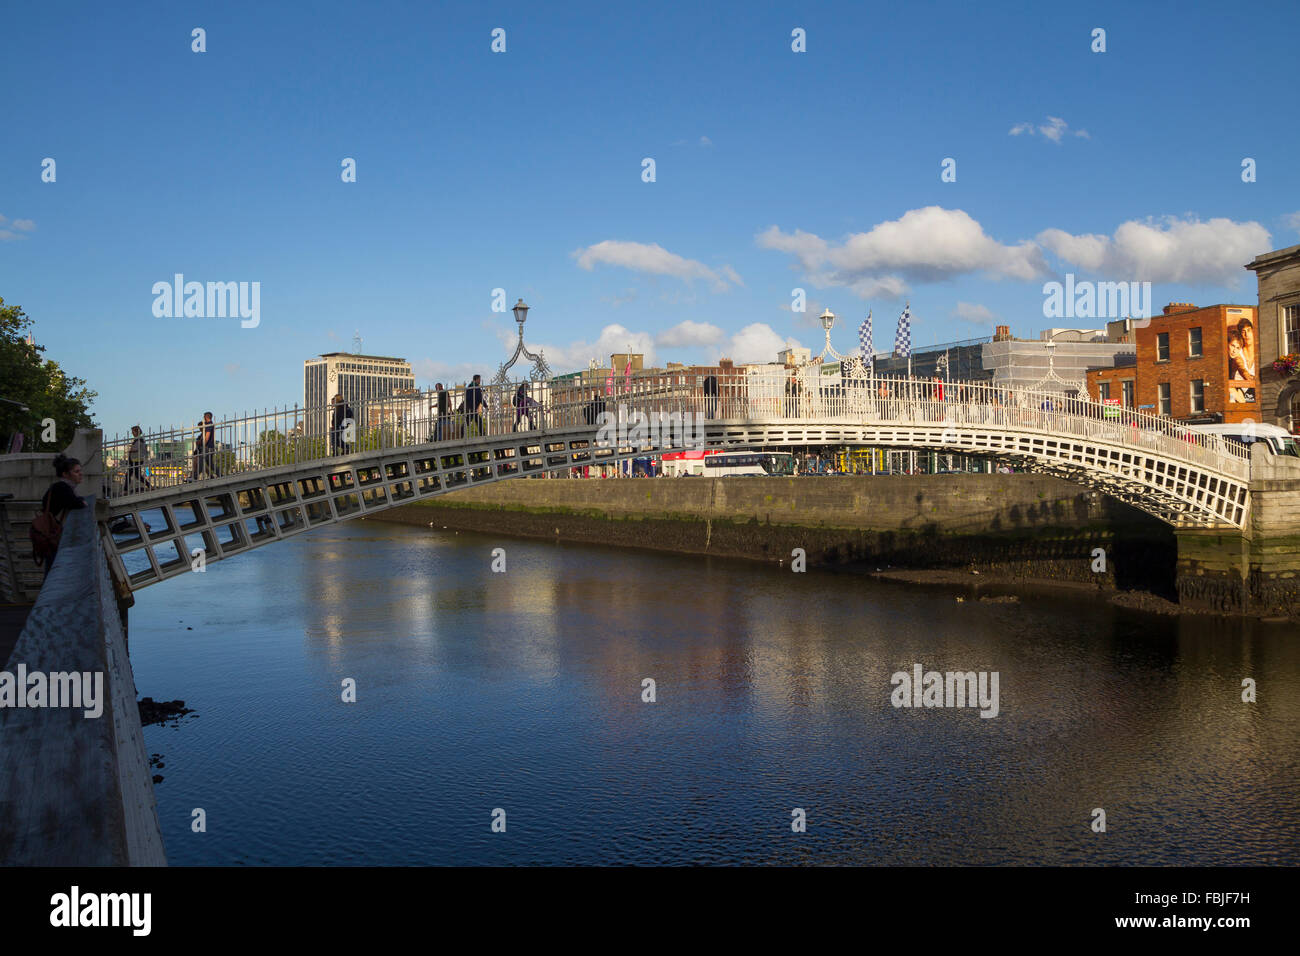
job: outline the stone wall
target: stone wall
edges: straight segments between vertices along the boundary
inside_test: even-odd
[[[1180,602],[1227,611],[1267,615],[1294,616],[1300,614],[1300,459],[1270,455],[1260,444],[1251,449],[1251,523],[1245,533],[1190,530],[1179,530],[1176,584]]]
[[[166,864],[124,631],[90,499],[87,508],[68,513],[56,561],[5,667],[12,675],[21,664],[27,672],[101,674],[100,715],[87,717],[84,708],[0,706],[0,779],[7,781],[0,795],[0,864],[27,866],[109,866]]]
[[[810,565],[864,562],[879,566],[974,570],[1147,589],[1173,597],[1175,545],[1172,529],[1155,519],[1104,496],[1054,477],[1023,475],[850,476],[797,478],[523,479],[462,490],[384,513],[380,519],[476,531],[788,562],[794,548],[804,548]],[[1094,549],[1106,551],[1106,572],[1093,571]]]
[[[1300,244],[1261,255],[1245,267],[1256,273],[1258,289],[1260,392],[1262,421],[1290,428],[1300,428],[1300,422],[1290,421],[1290,402],[1300,384],[1300,379],[1281,375],[1272,369],[1271,363],[1287,351],[1283,312],[1286,307],[1300,307]]]
[[[35,602],[43,573],[32,563],[28,529],[32,519],[40,509],[40,502],[55,477],[53,466],[56,453],[31,453],[27,454],[0,455],[0,494],[12,495],[0,511],[0,570],[0,591],[5,600],[20,603]],[[78,429],[72,441],[62,453],[83,462],[83,481],[77,490],[82,496],[99,494],[104,472],[101,450],[102,433],[96,429]]]

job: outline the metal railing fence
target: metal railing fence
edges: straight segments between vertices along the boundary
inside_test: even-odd
[[[996,384],[886,376],[852,379],[779,368],[709,376],[655,371],[588,383],[529,382],[482,386],[483,404],[475,414],[465,407],[466,387],[447,390],[446,415],[439,415],[437,397],[432,391],[357,404],[348,419],[330,405],[319,407],[286,406],[198,423],[151,428],[137,436],[117,436],[104,442],[106,496],[115,497],[217,477],[308,463],[339,455],[421,445],[449,445],[514,431],[555,432],[599,425],[601,411],[662,419],[670,415],[693,416],[696,421],[801,422],[834,421],[865,424],[981,426],[996,430],[1028,430],[1055,437],[1102,441],[1213,468],[1235,477],[1248,478],[1248,450],[1234,442],[1194,431],[1172,419],[1053,392],[1004,387]],[[519,409],[515,400],[520,383],[535,404]]]

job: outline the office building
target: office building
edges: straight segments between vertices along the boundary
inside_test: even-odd
[[[347,353],[330,353],[304,362],[304,406],[307,410],[306,430],[309,435],[323,435],[328,429],[327,406],[335,394],[340,394],[358,416],[364,420],[363,406],[399,393],[415,391],[415,379],[411,365],[405,359]]]

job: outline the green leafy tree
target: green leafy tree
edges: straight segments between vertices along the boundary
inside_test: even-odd
[[[0,439],[4,444],[0,451],[7,451],[11,435],[20,431],[26,436],[24,451],[49,451],[66,447],[78,428],[95,427],[89,408],[98,393],[89,389],[85,380],[66,374],[56,362],[43,358],[44,347],[27,342],[33,322],[18,305],[6,305],[0,297],[0,397],[7,400],[0,403]],[[44,419],[53,419],[54,435],[51,441],[42,441]]]
[[[267,468],[289,463],[291,459],[292,451],[286,436],[277,430],[269,429],[261,432],[253,449],[253,463],[260,468]]]

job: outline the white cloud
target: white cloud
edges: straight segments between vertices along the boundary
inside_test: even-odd
[[[564,345],[528,343],[534,352],[541,348],[552,371],[557,374],[587,368],[590,359],[595,357],[602,366],[608,363],[611,354],[626,352],[630,343],[632,352],[643,354],[646,367],[656,363],[655,340],[648,332],[634,332],[618,324],[611,324],[604,327],[595,341],[577,340]]]
[[[855,294],[864,299],[880,298],[891,299],[898,299],[903,297],[907,290],[907,284],[903,279],[897,276],[890,275],[865,279],[852,283],[849,287]]]
[[[597,264],[613,265],[648,274],[670,276],[689,282],[699,278],[708,281],[714,290],[720,292],[730,289],[729,282],[741,285],[740,278],[730,266],[723,266],[717,271],[695,260],[688,259],[670,252],[658,245],[616,240],[606,240],[577,251],[572,254],[581,268],[591,272]]]
[[[27,238],[23,233],[33,231],[36,227],[34,221],[29,219],[17,219],[10,222],[5,215],[0,214],[0,241],[13,240],[19,240]]]
[[[699,323],[686,319],[655,337],[656,345],[667,348],[713,345],[722,340],[725,334],[721,328],[708,323]]]
[[[1084,129],[1070,130],[1067,122],[1059,117],[1048,116],[1046,123],[1037,125],[1027,122],[1017,123],[1009,131],[1009,135],[1018,136],[1026,133],[1032,136],[1038,134],[1059,145],[1068,134],[1080,138],[1090,139],[1090,134]]]
[[[1236,286],[1246,274],[1243,265],[1270,248],[1270,233],[1258,222],[1236,222],[1222,217],[1202,222],[1192,218],[1167,217],[1159,221],[1127,221],[1119,226],[1112,237],[1094,234],[1074,235],[1059,229],[1048,229],[1039,234],[1038,241],[1063,261],[1088,271],[1119,281],[1141,281]]]
[[[1290,229],[1300,232],[1300,211],[1288,214],[1283,217],[1284,224]]]
[[[986,234],[979,223],[963,211],[931,206],[908,211],[900,219],[877,224],[869,232],[850,235],[838,247],[814,234],[799,230],[786,234],[774,225],[756,237],[759,246],[794,254],[814,286],[846,286],[863,298],[878,296],[901,297],[907,290],[909,282],[935,282],[978,271],[992,276],[1029,280],[1047,272],[1041,250],[1030,240],[1006,246]]]
[[[738,364],[772,362],[776,360],[777,352],[788,347],[798,347],[798,341],[791,337],[783,337],[765,323],[753,323],[743,328],[730,337],[723,354]]]
[[[452,363],[430,358],[424,358],[412,361],[412,367],[417,379],[417,386],[431,388],[439,382],[448,387],[468,382],[474,374],[480,374],[484,381],[489,381],[496,373],[496,367],[487,370],[474,364],[465,362]],[[527,367],[520,369],[522,375],[526,375]]]
[[[995,319],[995,315],[988,308],[983,305],[959,301],[952,312],[952,316],[960,320],[980,324],[987,324]]]
[[[790,312],[795,324],[820,330],[820,323],[817,318],[826,307],[824,303],[812,297],[806,299],[803,312],[794,312],[792,301],[785,301],[779,306],[783,311]]]
[[[701,136],[699,140],[699,145],[706,148],[711,147],[713,144],[710,138],[706,136]]]
[[[737,272],[729,265],[724,265],[718,268],[718,272],[728,281],[738,286],[744,286],[743,281]]]

